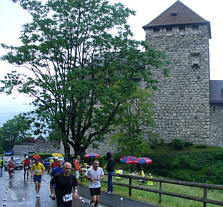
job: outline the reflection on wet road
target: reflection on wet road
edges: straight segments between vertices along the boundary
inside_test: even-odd
[[[13,179],[10,180],[8,177],[8,172],[4,170],[2,178],[1,176],[0,179],[0,206],[15,207],[56,207],[56,202],[55,200],[51,200],[49,196],[50,194],[50,189],[49,184],[50,180],[50,176],[45,174],[42,179],[42,182],[40,192],[40,198],[36,198],[35,189],[33,179],[32,181],[30,177],[28,182],[24,182],[23,177],[23,170],[16,170]],[[79,199],[73,201],[73,206],[78,207],[82,207],[87,206],[88,200],[85,199],[80,197]]]

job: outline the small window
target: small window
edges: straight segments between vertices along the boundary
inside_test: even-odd
[[[177,12],[173,12],[172,11],[171,16],[177,16]]]
[[[199,30],[199,29],[198,25],[193,25],[193,34],[198,34]]]
[[[166,28],[166,30],[167,36],[171,36],[172,34],[172,27],[170,27]]]
[[[154,28],[153,30],[153,34],[156,36],[158,36],[160,31],[160,29],[158,28]]]
[[[183,35],[185,34],[185,26],[180,26],[179,29],[180,34]]]
[[[200,53],[200,51],[190,51],[190,55],[194,57],[199,57]]]
[[[199,69],[199,64],[195,63],[193,63],[192,66],[193,69]]]

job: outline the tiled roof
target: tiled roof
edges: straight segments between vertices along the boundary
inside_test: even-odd
[[[210,103],[213,104],[223,104],[223,80],[210,80]]]
[[[195,24],[207,24],[209,28],[209,37],[211,38],[210,22],[204,19],[189,8],[180,1],[179,0],[176,2],[166,10],[162,13],[156,18],[146,25],[142,27],[145,28],[143,29],[158,27],[174,25],[178,25]]]

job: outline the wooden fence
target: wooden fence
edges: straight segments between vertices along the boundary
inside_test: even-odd
[[[198,183],[182,181],[163,179],[142,177],[130,175],[125,175],[115,174],[114,176],[126,178],[130,179],[129,180],[129,184],[114,182],[112,183],[115,185],[127,187],[129,188],[129,196],[133,195],[132,194],[132,189],[136,189],[149,192],[158,193],[159,195],[159,201],[157,202],[161,203],[162,201],[162,195],[166,195],[175,197],[180,198],[201,202],[203,203],[203,207],[207,207],[207,203],[212,204],[223,206],[223,201],[208,199],[208,189],[212,189],[223,190],[223,186],[221,185],[206,184],[202,183]],[[194,187],[198,187],[203,189],[203,197],[194,196],[177,193],[165,191],[162,190],[162,184],[164,183],[175,184],[180,185]],[[137,179],[138,181],[139,177],[141,180],[148,181],[159,182],[159,189],[157,190],[152,188],[132,185],[132,180]],[[107,182],[105,181],[104,181],[102,182]]]

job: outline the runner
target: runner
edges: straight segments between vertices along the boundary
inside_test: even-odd
[[[1,157],[0,160],[0,176],[2,176],[3,168],[4,164],[3,163],[3,157]]]
[[[51,174],[51,178],[55,177],[56,175],[61,173],[64,172],[63,163],[63,159],[61,158],[57,160],[57,162],[58,166],[54,168]]]
[[[34,174],[35,189],[36,191],[36,198],[39,198],[39,192],[41,185],[42,174],[45,172],[45,168],[43,164],[41,162],[40,164],[40,159],[36,159],[32,166],[31,171],[32,171],[32,175]]]
[[[58,166],[57,159],[59,158],[55,157],[54,160],[55,161],[50,164],[50,173],[52,173],[53,169],[57,167]]]
[[[12,157],[8,164],[8,168],[9,178],[12,179],[14,173],[15,165],[13,161],[13,157]]]
[[[27,182],[29,177],[29,172],[31,163],[29,158],[30,157],[26,156],[26,160],[25,158],[22,163],[23,163],[24,167],[24,182],[26,179],[25,180],[26,176],[27,174]]]
[[[102,168],[100,167],[99,166],[99,162],[98,160],[94,160],[93,165],[94,166],[90,168],[86,171],[85,176],[90,182],[89,183],[89,188],[91,196],[90,206],[93,207],[97,207],[97,204],[98,206],[101,190],[101,186],[100,182],[104,177],[104,173]]]
[[[65,162],[64,167],[64,172],[56,175],[50,182],[50,189],[51,193],[50,197],[54,200],[55,200],[55,195],[56,193],[57,203],[57,207],[72,207],[72,186],[74,190],[74,195],[73,195],[75,199],[78,198],[77,189],[77,182],[75,177],[71,172],[71,163],[67,162]],[[53,187],[56,183],[56,187],[55,192]]]
[[[74,167],[77,181],[78,185],[79,184],[78,180],[80,175],[79,173],[80,169],[80,157],[78,154],[77,159],[74,160]]]

